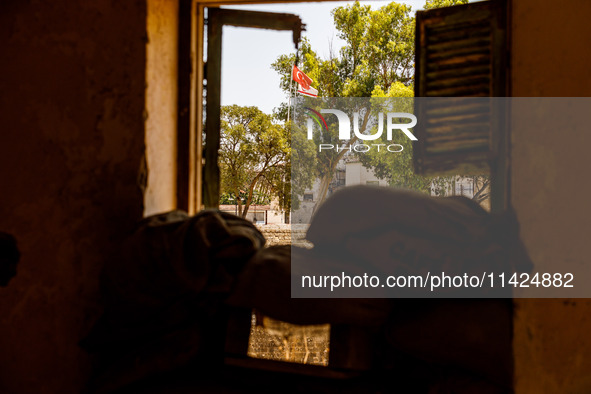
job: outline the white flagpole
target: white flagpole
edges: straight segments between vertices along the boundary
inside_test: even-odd
[[[288,101],[288,107],[287,122],[289,122],[290,118],[291,97],[291,89],[293,78],[293,66],[292,64],[291,70],[289,82],[289,91],[288,96],[289,94]],[[297,53],[296,51],[296,55],[297,57]]]

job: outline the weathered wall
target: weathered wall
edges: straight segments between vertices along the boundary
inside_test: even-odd
[[[78,393],[88,371],[89,361],[76,344],[98,314],[98,274],[103,263],[117,247],[119,241],[142,215],[144,199],[136,182],[144,148],[143,118],[146,57],[146,0],[45,1],[5,0],[0,3],[0,120],[0,228],[17,236],[22,255],[18,275],[6,289],[0,289],[0,393]]]
[[[291,231],[289,225],[262,225],[257,227],[261,232],[264,236],[266,240],[266,245],[270,246],[273,245],[287,245],[291,244]]]
[[[266,239],[266,246],[296,244],[300,246],[305,246],[307,243],[303,241],[308,226],[283,224],[281,225],[272,225],[258,225],[257,227]]]
[[[587,160],[591,137],[589,131],[563,126],[566,120],[557,115],[553,122],[540,123],[537,128],[519,126],[523,118],[516,117],[512,126],[513,163],[512,172],[512,200],[522,225],[522,235],[538,271],[555,272],[557,267],[567,269],[578,264],[590,264],[588,242],[591,227],[589,199],[591,184],[584,179],[589,167]],[[591,1],[575,0],[567,2],[530,0],[513,0],[512,50],[513,64],[512,76],[513,96],[591,96],[591,52],[588,47],[591,28],[588,17],[591,13]],[[514,344],[517,393],[591,393],[591,300],[551,300],[517,300]]]
[[[176,208],[176,188],[177,110],[178,40],[178,0],[148,0],[147,36],[148,40],[146,47],[147,62],[146,68],[146,153],[148,173],[147,186],[145,197],[145,216],[172,210]]]

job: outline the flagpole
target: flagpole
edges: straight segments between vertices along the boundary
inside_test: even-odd
[[[289,85],[288,110],[287,120],[289,123],[290,117],[290,111],[292,96],[291,89],[293,78],[293,74],[294,66],[297,66],[298,62],[299,48],[299,43],[296,43],[296,50],[294,63],[291,68],[291,73],[289,81]]]
[[[288,105],[287,123],[288,122],[290,121],[290,116],[291,98],[291,89],[293,77],[293,66],[292,64],[290,76],[289,82]],[[296,52],[296,62],[297,60],[297,50]]]

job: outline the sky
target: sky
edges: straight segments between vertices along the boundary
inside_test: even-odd
[[[225,26],[222,35],[222,88],[221,99],[222,105],[236,104],[243,106],[256,106],[269,115],[282,102],[287,102],[287,98],[279,86],[279,75],[271,68],[271,64],[282,54],[295,53],[291,32],[244,28]],[[302,35],[310,40],[312,48],[323,58],[328,57],[331,45],[336,54],[344,43],[337,37],[330,12],[336,7],[353,3],[342,1],[332,1],[317,3],[284,3],[263,5],[223,6],[228,8],[270,12],[291,13],[299,15],[306,27]],[[410,5],[413,12],[422,8],[426,0],[398,0],[397,2]],[[387,1],[362,1],[361,4],[369,4],[374,8],[378,8],[391,2]]]

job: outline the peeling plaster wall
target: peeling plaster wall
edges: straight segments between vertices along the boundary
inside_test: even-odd
[[[591,264],[588,246],[591,232],[590,207],[591,184],[584,179],[590,168],[587,161],[591,137],[588,127],[584,130],[567,126],[568,120],[557,115],[552,122],[540,124],[535,128],[521,127],[517,116],[512,127],[512,200],[522,225],[522,235],[538,271],[556,271],[556,267],[567,269],[578,264]],[[544,97],[565,96],[591,96],[591,53],[589,49],[591,4],[588,0],[574,0],[567,2],[531,0],[513,0],[512,51],[513,68],[512,73],[513,96],[540,96]],[[516,393],[591,393],[591,301],[587,299],[517,300],[516,307],[514,344]]]
[[[176,208],[177,101],[178,51],[178,0],[149,0],[147,26],[148,41],[146,49],[147,54],[146,77],[147,90],[146,95],[146,150],[148,174],[147,185],[145,196],[145,216],[172,210]]]
[[[143,196],[137,184],[138,171],[144,151],[144,124],[143,120],[146,55],[146,0],[43,1],[9,0],[0,2],[0,120],[0,229],[15,234],[22,254],[18,275],[7,288],[0,288],[0,393],[78,393],[89,371],[89,360],[77,346],[78,340],[85,334],[100,312],[98,300],[98,276],[103,263],[116,251],[118,243],[132,228],[143,212]]]

